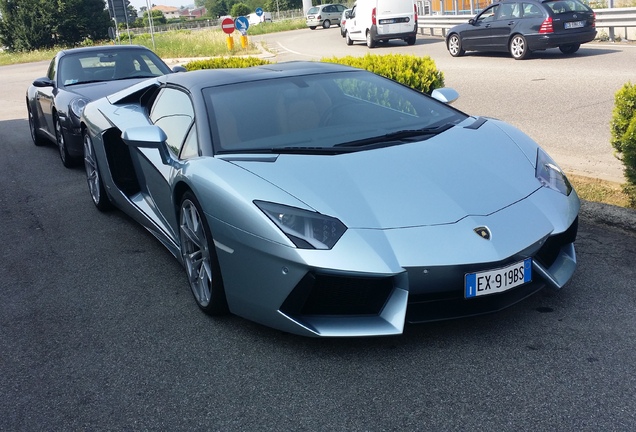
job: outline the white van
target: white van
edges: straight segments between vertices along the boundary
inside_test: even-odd
[[[346,21],[345,39],[348,46],[356,42],[365,42],[369,48],[374,48],[378,42],[383,42],[392,39],[401,39],[410,45],[415,44],[417,32],[417,8],[414,0],[357,0]]]

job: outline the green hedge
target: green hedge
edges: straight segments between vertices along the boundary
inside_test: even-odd
[[[433,90],[444,86],[444,80],[443,73],[437,69],[434,61],[429,57],[420,57],[412,55],[388,54],[390,55],[374,55],[368,54],[363,57],[353,57],[353,56],[325,58],[321,59],[321,61],[341,64],[368,70],[377,74],[391,79],[425,93],[430,94]]]
[[[434,61],[429,57],[419,57],[412,55],[391,54],[387,55],[372,55],[368,54],[363,57],[355,57],[351,56],[324,58],[320,61],[347,65],[367,70],[396,81],[425,93],[430,94],[433,90],[444,86],[444,80],[443,73],[437,69]],[[270,62],[253,57],[224,57],[205,60],[192,61],[184,66],[189,70],[223,68],[240,68],[267,64]]]
[[[193,61],[186,64],[185,68],[189,71],[204,69],[237,68],[243,68],[268,64],[271,62],[254,57],[218,57],[210,59]]]
[[[627,181],[625,191],[628,195],[630,199],[632,207],[636,207],[636,85],[627,82],[615,95],[615,105],[610,127],[611,131],[611,143],[624,165],[624,170]]]

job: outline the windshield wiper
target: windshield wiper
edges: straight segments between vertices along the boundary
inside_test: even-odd
[[[422,137],[430,138],[431,137],[441,133],[453,127],[455,124],[449,123],[441,126],[426,128],[406,130],[402,130],[378,136],[351,141],[336,145],[335,147],[360,147],[377,144],[389,145],[394,142],[412,142],[422,140]]]

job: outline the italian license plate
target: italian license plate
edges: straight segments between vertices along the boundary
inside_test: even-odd
[[[470,298],[502,292],[532,281],[532,259],[528,258],[524,260],[502,268],[475,273],[465,274],[465,297]]]
[[[564,28],[566,29],[579,28],[584,27],[585,23],[585,21],[576,21],[574,22],[567,22],[564,24]]]

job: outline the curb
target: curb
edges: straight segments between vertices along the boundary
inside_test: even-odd
[[[593,222],[609,226],[636,233],[636,210],[605,204],[595,202],[581,201],[581,206],[579,215]]]

